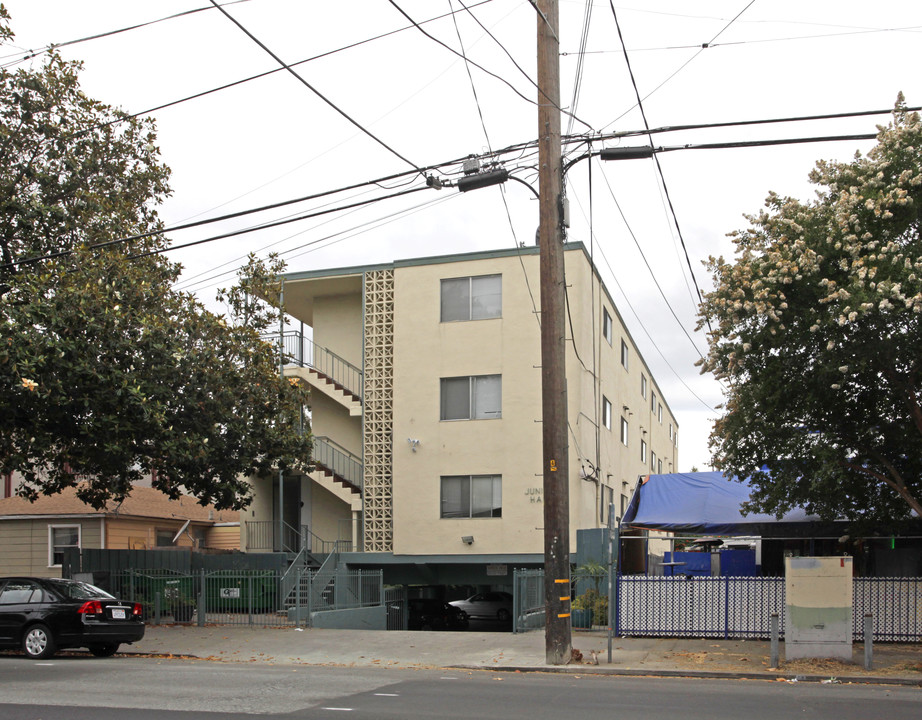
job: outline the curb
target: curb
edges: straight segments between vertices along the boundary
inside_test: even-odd
[[[782,681],[790,683],[806,682],[810,683],[895,685],[913,687],[922,687],[922,680],[911,678],[868,676],[836,676],[834,683],[829,683],[831,677],[825,675],[781,674],[776,675],[766,673],[652,669],[607,668],[593,665],[577,666],[516,666],[446,665],[447,669],[481,670],[495,672],[537,673],[539,672],[588,675],[606,675],[632,677],[650,677],[708,679],[758,680],[775,682]]]

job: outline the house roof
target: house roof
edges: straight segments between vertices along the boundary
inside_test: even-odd
[[[135,486],[128,497],[120,504],[110,501],[104,510],[99,511],[77,498],[75,488],[70,488],[51,496],[41,495],[34,503],[17,496],[0,499],[0,519],[34,516],[57,516],[100,515],[126,517],[140,517],[164,519],[190,520],[201,523],[231,523],[240,521],[238,511],[216,510],[213,505],[203,506],[192,496],[182,496],[176,500],[171,500],[160,490],[142,486]]]

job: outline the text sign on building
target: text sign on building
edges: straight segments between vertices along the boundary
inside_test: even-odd
[[[504,576],[508,574],[508,568],[506,564],[488,564],[486,567],[486,574],[489,576]]]
[[[236,599],[240,597],[240,588],[220,588],[220,597],[223,599]]]
[[[530,488],[525,488],[525,495],[529,498],[531,503],[542,503],[542,498],[543,488],[539,487],[534,487]]]

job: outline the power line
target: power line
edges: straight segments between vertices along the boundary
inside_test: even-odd
[[[2,68],[8,68],[20,63],[60,48],[104,38],[138,29],[174,19],[214,9],[211,5],[173,14],[156,20],[148,21],[130,26],[60,43],[53,43],[37,50],[29,50],[25,56],[3,64]],[[231,5],[250,1],[248,0],[230,0],[222,5]],[[11,54],[5,57],[12,57]]]
[[[195,246],[219,240],[251,233],[261,230],[268,229],[336,212],[403,196],[430,189],[428,186],[420,186],[370,200],[345,205],[304,214],[277,221],[272,221],[254,226],[198,240],[131,255],[128,259],[136,259],[166,252]],[[89,246],[89,249],[95,249],[101,246]]]
[[[302,77],[289,65],[280,58],[238,21],[220,6],[217,0],[211,0],[212,4],[254,42],[275,60],[295,78],[348,121],[373,140],[397,157],[418,170],[422,175],[422,170],[414,163],[396,151],[364,127],[315,88]]]

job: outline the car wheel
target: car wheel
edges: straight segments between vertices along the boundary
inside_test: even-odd
[[[45,659],[50,657],[55,653],[56,649],[54,640],[48,627],[42,624],[36,624],[29,627],[24,634],[22,642],[24,652],[29,657],[33,659]]]
[[[120,645],[116,643],[105,643],[107,644],[94,645],[89,648],[91,654],[96,657],[110,657],[116,653]]]
[[[497,619],[502,622],[506,622],[510,620],[511,616],[508,610],[502,608],[497,611]]]

